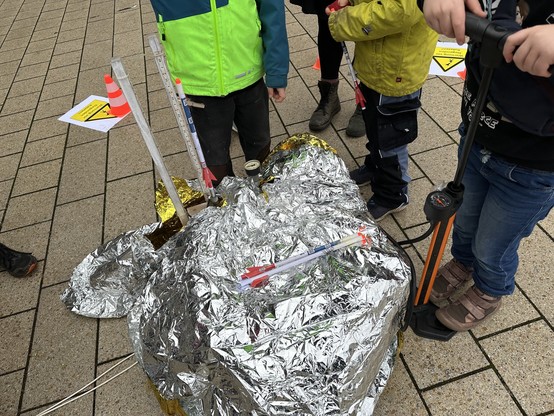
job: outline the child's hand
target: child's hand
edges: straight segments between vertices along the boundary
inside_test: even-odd
[[[449,37],[454,37],[460,46],[465,42],[465,13],[466,9],[471,12],[480,17],[486,17],[486,13],[482,9],[478,0],[425,0],[423,4],[423,12],[428,25],[439,34],[443,34]]]
[[[550,67],[554,64],[554,25],[538,25],[516,32],[508,37],[504,46],[503,55],[507,62],[513,61],[516,66],[521,70],[537,76],[548,77],[554,74],[550,71]]]
[[[274,101],[279,103],[284,101],[286,97],[286,89],[284,88],[274,88],[268,87],[268,91],[269,95]]]
[[[349,0],[336,0],[328,6],[326,7],[325,12],[328,15],[333,12],[350,5],[350,4]]]

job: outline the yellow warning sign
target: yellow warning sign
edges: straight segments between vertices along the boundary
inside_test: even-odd
[[[433,55],[433,59],[445,73],[457,65],[464,61],[467,50],[464,48],[454,48],[437,46]]]
[[[93,100],[83,108],[70,117],[76,121],[85,122],[94,121],[115,118],[117,118],[109,113],[109,103],[99,100]]]

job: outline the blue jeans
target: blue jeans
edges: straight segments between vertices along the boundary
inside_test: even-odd
[[[529,236],[537,222],[545,218],[554,204],[554,173],[525,168],[508,162],[484,149],[474,142],[463,178],[465,188],[463,202],[457,213],[454,224],[452,254],[455,259],[467,266],[473,266],[475,270],[473,276],[476,287],[487,294],[494,296],[508,295],[513,293],[515,286],[515,275],[518,265],[518,248],[522,238]],[[462,137],[459,154],[465,138]]]

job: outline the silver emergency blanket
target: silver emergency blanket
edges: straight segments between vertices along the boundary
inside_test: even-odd
[[[357,186],[351,181],[343,161],[322,142],[309,135],[300,135],[279,144],[262,167],[262,193],[254,178],[225,178],[217,189],[228,203],[222,207],[208,207],[192,218],[186,227],[163,246],[163,257],[128,316],[129,330],[137,359],[162,396],[168,399],[179,399],[187,415],[370,415],[390,375],[397,346],[397,332],[403,323],[412,275],[403,255],[370,218]],[[241,290],[238,284],[248,267],[270,264],[305,252],[311,248],[357,233],[362,228],[370,239],[370,245],[354,245],[327,254],[303,265],[272,276],[261,286]]]
[[[70,280],[69,287],[62,293],[61,298],[67,308],[80,315],[97,318],[112,318],[126,316],[138,297],[142,292],[151,274],[157,269],[161,254],[155,251],[151,242],[144,236],[155,231],[161,224],[157,223],[144,226],[136,230],[123,233],[98,248],[87,256],[74,270]]]

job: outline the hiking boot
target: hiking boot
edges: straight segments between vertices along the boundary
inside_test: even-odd
[[[338,96],[338,81],[334,83],[319,81],[318,86],[320,93],[321,99],[316,109],[311,116],[309,123],[309,128],[314,131],[320,131],[325,129],[331,122],[332,117],[339,112],[341,108]]]
[[[407,206],[409,202],[402,202],[399,206],[391,208],[392,207],[385,207],[377,204],[372,197],[367,203],[367,207],[369,212],[375,221],[377,222],[381,220],[390,214],[404,210]]]
[[[347,136],[355,138],[363,136],[366,132],[365,129],[365,125],[362,114],[362,108],[357,104],[355,111],[351,117],[348,124],[345,132]]]
[[[437,304],[446,300],[458,289],[463,286],[464,283],[472,279],[473,268],[465,266],[456,260],[452,259],[440,268],[435,279],[430,296],[430,301]]]
[[[488,295],[484,293],[473,285],[455,302],[437,310],[435,314],[438,320],[445,326],[454,331],[466,331],[472,329],[493,315],[501,307],[501,297],[496,297]]]
[[[24,277],[30,274],[37,267],[37,259],[29,253],[26,253],[15,251],[0,243],[0,266],[4,268],[11,275],[15,277]]]
[[[356,169],[349,172],[350,177],[357,185],[361,186],[370,183],[373,177],[373,172],[370,171],[365,164]]]

